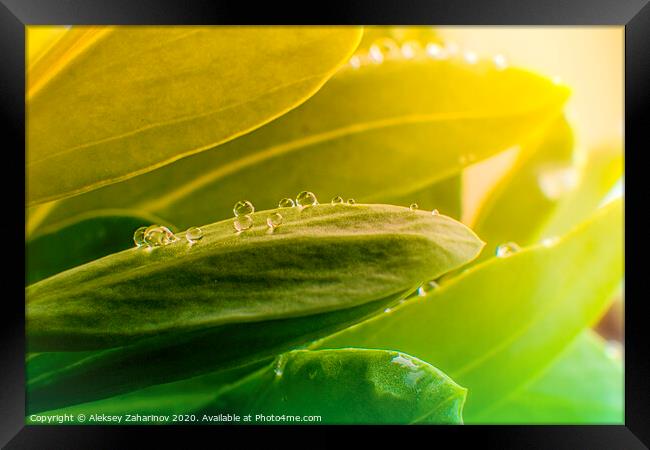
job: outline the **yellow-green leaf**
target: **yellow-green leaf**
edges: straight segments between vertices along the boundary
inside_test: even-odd
[[[572,174],[575,170],[573,166],[573,132],[563,116],[546,131],[539,141],[521,150],[517,160],[506,176],[500,180],[483,204],[472,227],[487,243],[480,257],[481,260],[494,256],[496,247],[502,243],[511,242],[524,246],[535,243],[539,236],[543,227],[559,204],[561,197],[550,196],[541,188],[540,183],[554,181],[543,178],[555,175],[559,178],[556,183],[563,183],[562,174],[567,173]]]
[[[247,133],[293,108],[317,91],[355,49],[361,37],[361,29],[352,27],[74,27],[29,69],[27,87],[27,159],[28,201],[31,205],[80,193],[135,176]]]
[[[582,425],[605,424],[615,424],[619,425],[624,423],[624,379],[622,359],[608,349],[614,349],[621,344],[606,343],[592,331],[588,330],[580,335],[552,364],[541,376],[492,407],[485,410],[477,419],[481,422],[495,424],[577,424]]]
[[[392,349],[406,352],[438,367],[470,391],[464,414],[466,423],[480,422],[480,412],[514,391],[540,372],[583,330],[594,323],[605,311],[623,276],[622,202],[618,200],[603,207],[590,219],[550,246],[536,246],[524,249],[507,257],[491,259],[468,270],[423,297],[416,297],[390,312],[348,329],[315,344],[314,348],[354,347]]]
[[[486,61],[471,65],[456,59],[441,60],[423,57],[412,59],[388,59],[381,64],[367,64],[355,69],[349,66],[341,70],[314,96],[298,108],[254,132],[213,149],[181,160],[150,173],[55,204],[44,223],[52,222],[101,206],[138,208],[155,213],[182,227],[208,222],[227,217],[235,201],[246,197],[262,208],[273,208],[281,198],[294,195],[307,187],[325,201],[338,194],[364,202],[394,203],[437,182],[459,174],[464,167],[529,139],[558,115],[568,95],[568,88],[552,83],[549,79],[518,69],[499,70]]]

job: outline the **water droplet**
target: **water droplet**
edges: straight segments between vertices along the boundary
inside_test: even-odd
[[[354,205],[356,202],[353,198],[349,198],[347,201],[348,204],[350,205]]]
[[[176,236],[167,227],[158,225],[150,225],[144,232],[144,240],[146,244],[150,247],[155,247],[167,245],[177,240]]]
[[[371,61],[377,64],[379,64],[383,62],[384,58],[384,56],[380,48],[376,45],[372,45],[369,49],[369,54]]]
[[[251,228],[253,224],[253,218],[249,215],[243,215],[245,216],[240,216],[235,218],[233,222],[234,227],[237,232],[241,232],[247,230]]]
[[[519,245],[513,242],[508,242],[498,246],[495,253],[497,257],[506,257],[511,255],[517,252],[521,249]]]
[[[407,59],[411,59],[422,54],[422,47],[419,41],[411,40],[402,44],[401,51],[403,57]]]
[[[382,38],[375,41],[371,46],[369,50],[370,56],[376,63],[380,63],[384,60],[390,58],[399,58],[401,55],[400,48],[393,39],[387,38]]]
[[[359,56],[355,55],[351,57],[349,61],[349,64],[352,68],[357,69],[361,66],[361,60]]]
[[[540,172],[538,176],[538,181],[540,188],[545,196],[551,200],[556,200],[577,186],[579,179],[578,171],[573,167],[552,167]]]
[[[384,311],[384,313],[389,313],[391,312],[391,308],[386,308]]]
[[[464,58],[467,63],[471,64],[475,64],[478,60],[478,56],[475,52],[471,51],[466,51],[464,55]]]
[[[275,213],[271,214],[267,219],[267,224],[269,228],[274,229],[278,227],[282,224],[283,220],[283,216],[279,213]]]
[[[286,364],[286,359],[284,355],[280,355],[276,360],[274,367],[274,372],[277,377],[281,377],[283,375],[284,367]]]
[[[559,238],[557,237],[552,237],[550,238],[546,238],[541,241],[541,244],[546,247],[550,247],[554,245],[555,243],[559,241]]]
[[[288,208],[296,206],[293,200],[294,199],[289,198],[284,198],[279,202],[278,207],[283,208]]]
[[[251,202],[246,200],[247,201],[239,201],[235,204],[233,208],[233,212],[236,217],[252,214],[256,210]]]
[[[425,296],[430,292],[438,288],[440,286],[434,281],[430,281],[423,284],[423,285],[418,288],[417,293],[418,296]]]
[[[426,47],[426,53],[430,56],[437,59],[441,59],[444,57],[444,53],[445,53],[443,49],[440,45],[433,43],[428,43]]]
[[[193,243],[203,238],[203,232],[200,228],[196,227],[192,227],[187,230],[185,235],[186,239],[189,243]]]
[[[419,209],[419,205],[416,203],[412,203],[409,207],[410,210],[413,211],[417,210]]]
[[[306,191],[302,191],[297,195],[296,200],[297,205],[303,208],[317,205],[318,203],[316,196],[312,192]]]
[[[507,66],[507,61],[504,55],[500,54],[498,54],[494,56],[493,61],[495,65],[498,70],[502,70],[506,68]]]
[[[341,204],[345,201],[343,199],[341,196],[337,196],[333,198],[332,197],[331,203],[332,205]]]
[[[141,247],[145,245],[146,245],[145,239],[144,238],[145,232],[147,229],[147,227],[141,227],[134,231],[133,240],[134,242],[137,247]]]
[[[432,211],[432,215],[436,216],[440,214],[438,210],[439,209],[433,209]]]

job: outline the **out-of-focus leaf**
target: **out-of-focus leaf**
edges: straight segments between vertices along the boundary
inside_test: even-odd
[[[397,46],[396,50],[401,50],[400,46],[406,43],[411,44],[416,43],[424,48],[429,42],[439,44],[443,41],[433,26],[409,26],[405,27],[393,26],[384,26],[370,25],[364,27],[363,36],[355,54],[360,55],[368,51],[373,44],[378,45],[383,52],[388,51],[387,45],[393,44]]]
[[[623,153],[620,141],[591,149],[585,156],[578,173],[577,186],[565,195],[554,213],[539,234],[539,239],[552,238],[563,234],[589,215],[596,209],[623,174]]]
[[[157,217],[128,210],[105,210],[86,214],[67,223],[62,223],[48,229],[41,230],[38,235],[32,237],[27,243],[27,270],[26,281],[28,285],[63,271],[86,263],[104,256],[124,250],[134,246],[133,233],[138,227],[159,224],[173,228],[170,224]]]
[[[409,205],[415,202],[421,210],[430,211],[437,209],[439,213],[453,218],[457,220],[461,220],[462,210],[462,177],[459,175],[455,175],[446,179],[399,197],[393,197],[393,204]]]
[[[435,365],[470,391],[464,414],[466,423],[477,423],[481,412],[528,381],[546,367],[584,328],[593,324],[607,308],[613,292],[621,281],[623,265],[622,205],[619,199],[603,207],[588,221],[551,245],[530,247],[503,258],[495,258],[473,267],[426,295],[406,302],[392,311],[348,329],[314,344],[314,348],[354,347],[392,349],[406,352]]]
[[[173,421],[171,414],[194,414],[201,424],[215,424],[218,414],[254,415],[250,423],[265,423],[255,415],[296,416],[322,416],[317,424],[404,424],[415,423],[462,424],[462,408],[467,391],[431,365],[410,356],[390,351],[347,349],[348,350],[294,351],[282,355],[274,362],[232,384],[234,377],[214,374],[174,383],[156,386],[124,395],[47,412],[48,415],[68,414],[89,416],[98,411],[108,415],[141,414],[169,415],[165,423]]]
[[[362,29],[354,27],[72,27],[30,68],[27,79],[27,154],[28,206],[84,192],[146,172],[227,141],[261,126],[298,105],[316,92],[357,47]]]
[[[608,353],[605,342],[593,332],[585,331],[577,339],[552,365],[540,378],[516,392],[508,398],[485,411],[476,418],[477,421],[496,424],[624,424],[624,393],[622,360]]]
[[[280,356],[274,366],[254,374],[221,393],[214,402],[204,408],[203,413],[213,415],[219,411],[230,411],[242,415],[250,414],[306,416],[321,415],[320,423],[335,424],[405,424],[416,423],[457,424],[462,423],[462,409],[467,391],[433,366],[410,356],[392,351],[354,349],[342,350],[295,351]]]
[[[349,66],[343,69],[307,102],[268,125],[228,143],[135,178],[60,202],[52,208],[43,224],[52,223],[96,206],[136,208],[159,214],[182,228],[227,217],[235,201],[246,198],[262,209],[275,207],[281,198],[294,195],[307,187],[326,201],[339,194],[363,202],[394,203],[437,182],[459,174],[463,167],[523,142],[555,119],[568,95],[568,89],[542,77],[517,69],[498,70],[489,62],[470,64],[454,59],[441,60],[423,57],[410,60],[390,59],[380,64],[366,64],[356,69]]]
[[[212,399],[215,394],[232,383],[270,364],[273,357],[254,364],[238,368],[210,373],[174,382],[155,385],[134,391],[91,402],[77,404],[54,411],[48,411],[47,414],[73,414],[75,418],[79,413],[98,412],[109,415],[123,415],[127,414],[156,415],[187,414],[195,411]],[[49,352],[39,354],[28,360],[26,365],[28,380],[53,370],[59,370],[64,367],[72,365],[97,352]],[[34,412],[30,396],[28,394],[27,409],[28,415]]]
[[[203,240],[191,246],[182,242],[159,248],[126,250],[65,272],[27,287],[27,334],[30,351],[81,351],[126,345],[94,354],[71,366],[38,375],[28,382],[31,406],[41,410],[115,395],[147,386],[247,364],[278,353],[346,327],[377,312],[411,293],[420,283],[468,262],[479,253],[482,243],[467,227],[447,217],[388,205],[321,205],[304,209],[291,208],[253,213],[254,227],[238,236],[233,232],[231,219],[205,227]],[[285,223],[269,234],[264,220],[274,212],[282,213]]]
[[[42,26],[28,25],[26,28],[26,45],[27,67],[31,66],[55,44],[57,40],[61,38],[69,29],[69,27],[63,26]]]
[[[521,150],[516,162],[505,177],[499,181],[481,207],[472,228],[488,243],[480,256],[481,260],[494,256],[496,248],[500,244],[513,241],[523,246],[535,243],[540,234],[542,228],[559,204],[561,198],[553,198],[546,195],[540,186],[540,178],[550,172],[572,170],[573,144],[573,134],[570,126],[563,116],[546,131],[539,141]]]

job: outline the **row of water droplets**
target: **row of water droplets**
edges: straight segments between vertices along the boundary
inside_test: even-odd
[[[146,247],[150,248],[164,246],[168,245],[181,240],[168,227],[155,224],[145,227],[140,227],[134,232],[133,239],[136,247]],[[190,227],[185,233],[185,238],[191,245],[203,238],[203,231],[197,227]]]
[[[242,232],[251,228],[254,222],[252,214],[255,210],[254,206],[249,200],[243,200],[236,203],[233,209],[234,217],[233,226],[236,232]],[[302,191],[297,195],[295,200],[287,197],[280,200],[278,204],[278,208],[290,208],[297,207],[302,209],[319,205],[316,195],[309,191]],[[278,211],[269,215],[266,220],[268,228],[272,231],[282,225],[284,218]],[[331,205],[341,204],[345,203],[342,197],[337,196],[331,199]],[[351,205],[355,204],[355,200],[351,198],[347,200],[347,204]]]
[[[376,40],[371,44],[367,50],[359,50],[349,59],[348,66],[354,69],[373,64],[380,64],[385,61],[390,60],[417,60],[428,59],[441,60],[461,57],[467,64],[475,64],[479,62],[479,56],[475,51],[469,50],[462,51],[458,45],[453,42],[448,42],[443,45],[433,42],[428,42],[424,43],[414,39],[399,43],[389,37],[385,37]],[[492,62],[497,70],[502,70],[506,69],[508,65],[506,57],[501,54],[497,54],[492,58]]]

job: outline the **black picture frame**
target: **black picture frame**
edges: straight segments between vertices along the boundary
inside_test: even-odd
[[[641,205],[643,165],[636,161],[647,146],[645,113],[650,95],[650,7],[647,0],[557,0],[538,2],[531,0],[456,1],[366,0],[331,1],[319,4],[291,5],[292,15],[287,15],[275,4],[196,0],[0,0],[0,122],[4,125],[3,146],[4,166],[24,184],[25,112],[25,26],[43,24],[59,25],[78,24],[398,24],[475,25],[616,25],[625,27],[625,112],[626,182],[625,205]],[[650,442],[650,359],[647,354],[647,319],[643,312],[642,279],[638,274],[643,247],[641,229],[645,221],[627,219],[625,232],[626,238],[626,291],[633,293],[626,298],[625,353],[625,426],[448,426],[400,428],[399,441],[414,432],[434,443],[441,437],[454,439],[455,445],[471,440],[494,448],[613,449],[649,448]],[[2,181],[10,208],[0,225],[6,253],[12,259],[2,272],[4,279],[1,311],[0,370],[0,444],[12,448],[122,448],[135,437],[170,442],[173,433],[190,429],[194,440],[214,431],[213,427],[149,427],[47,426],[25,425],[24,354],[24,285],[21,280],[18,261],[24,261],[24,219],[25,199],[14,177],[3,176]],[[336,440],[327,427],[300,427],[300,432],[317,433],[320,444]],[[235,432],[243,439],[247,438],[250,427],[240,427]],[[287,427],[266,427],[267,432],[287,431]]]

